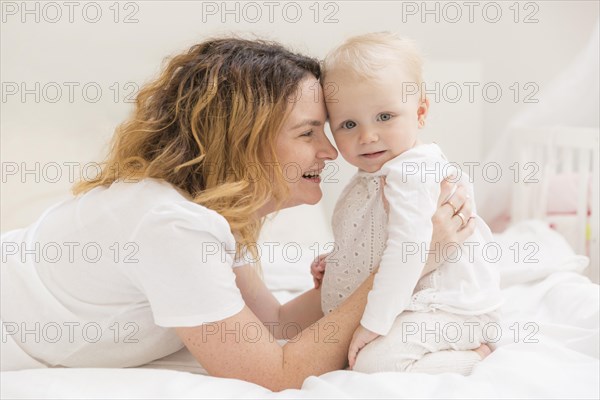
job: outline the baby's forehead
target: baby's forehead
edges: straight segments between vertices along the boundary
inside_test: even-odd
[[[394,98],[397,96],[408,96],[415,95],[420,92],[420,85],[413,76],[397,68],[390,68],[385,71],[379,71],[371,76],[363,77],[359,77],[346,73],[339,73],[333,74],[323,81],[323,90],[326,103],[330,103],[332,98],[337,94],[345,100],[350,100],[349,97],[358,96],[369,98],[383,97],[386,99]]]
[[[372,69],[367,72],[363,70],[357,69],[347,66],[340,66],[329,70],[325,72],[322,80],[324,87],[328,84],[336,83],[350,85],[354,85],[358,83],[390,83],[398,81],[411,82],[417,82],[417,77],[410,70],[409,66],[401,63],[391,63],[391,64]]]

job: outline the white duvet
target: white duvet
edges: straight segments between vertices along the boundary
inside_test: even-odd
[[[600,398],[599,324],[600,288],[581,275],[587,263],[585,258],[574,255],[563,239],[540,223],[532,222],[519,225],[495,238],[503,250],[503,257],[498,260],[506,302],[503,308],[504,319],[496,350],[485,360],[477,365],[472,375],[467,377],[452,373],[436,375],[392,373],[364,374],[351,371],[337,371],[307,378],[300,390],[291,390],[275,393],[256,385],[239,380],[215,378],[200,374],[201,369],[185,350],[141,368],[119,369],[31,369],[1,373],[1,398],[309,398],[579,398]],[[282,301],[311,286],[307,263],[303,262],[284,269],[280,262],[265,266],[266,281]],[[514,263],[514,252],[508,249],[515,244],[535,243],[540,246],[533,263]]]

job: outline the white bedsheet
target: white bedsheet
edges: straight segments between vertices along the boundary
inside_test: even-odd
[[[560,238],[540,224],[528,222],[496,238],[503,248],[517,240],[533,240],[540,245],[539,263],[532,265],[499,262],[502,275],[511,285],[502,284],[507,301],[503,308],[502,334],[497,344],[497,349],[467,377],[450,373],[438,375],[387,373],[368,375],[350,371],[337,371],[306,379],[301,390],[289,390],[273,393],[259,386],[238,380],[215,378],[191,372],[201,372],[190,355],[184,351],[142,368],[118,369],[33,369],[1,373],[1,398],[240,398],[516,398],[600,398],[600,351],[599,346],[600,288],[581,275],[587,261],[574,255],[567,246],[563,250]],[[286,274],[280,273],[275,281],[278,290],[287,287],[294,290],[279,290],[276,295],[283,301],[311,284],[307,264],[295,265]],[[274,265],[265,265],[267,278],[273,271]],[[535,343],[526,343],[526,338],[539,341]],[[522,275],[514,268],[522,268]],[[170,368],[178,371],[156,368]]]

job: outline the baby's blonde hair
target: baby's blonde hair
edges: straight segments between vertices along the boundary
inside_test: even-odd
[[[334,70],[342,70],[351,73],[359,79],[370,79],[376,77],[378,70],[391,65],[396,65],[402,68],[414,78],[414,82],[421,88],[423,81],[423,60],[420,52],[415,42],[391,32],[375,32],[352,37],[330,52],[324,60],[322,71],[324,81]]]

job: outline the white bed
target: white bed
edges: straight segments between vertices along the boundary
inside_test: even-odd
[[[572,127],[547,130],[519,130],[514,145],[521,160],[540,162],[540,181],[533,186],[518,182],[512,189],[513,226],[494,237],[502,256],[494,260],[500,272],[502,288],[506,298],[502,311],[504,315],[495,351],[467,377],[452,373],[437,375],[388,373],[369,375],[348,371],[338,371],[306,379],[301,389],[273,393],[259,386],[238,380],[208,377],[186,349],[142,367],[125,369],[28,369],[1,373],[1,398],[252,398],[366,398],[595,398],[600,398],[600,293],[598,283],[598,130],[581,134],[584,139],[562,143],[556,138],[566,133],[575,134],[581,131]],[[310,221],[307,213],[281,212],[278,224],[270,224],[262,240],[296,242],[294,249],[285,260],[281,251],[274,251],[274,259],[262,258],[267,285],[283,303],[312,286],[309,265],[317,250],[314,243],[319,243],[321,250],[329,238],[321,213],[318,209]],[[577,201],[575,213],[564,216],[548,215],[544,211],[552,194],[552,176],[566,172],[582,175],[578,190],[572,191],[577,197],[592,201]],[[576,166],[571,170],[565,170],[564,164],[555,160],[565,157],[565,146],[572,148],[574,143],[579,143],[576,151],[587,152],[582,162],[568,164]],[[288,229],[298,223],[312,228],[310,233]],[[557,217],[564,217],[564,223],[556,225]],[[592,177],[588,198],[588,176]],[[558,229],[549,229],[552,222]]]
[[[32,369],[2,373],[1,398],[296,398],[330,398],[334,397],[379,398],[395,397],[402,398],[599,398],[599,350],[599,287],[582,274],[588,263],[586,257],[576,255],[563,237],[539,221],[525,221],[496,236],[496,241],[502,250],[502,257],[497,261],[507,302],[503,308],[504,318],[496,350],[467,377],[451,373],[438,375],[387,373],[369,375],[348,371],[338,371],[306,379],[301,390],[290,390],[274,393],[256,385],[237,380],[215,378],[200,374],[202,370],[185,350],[141,368],[117,369]],[[277,261],[265,264],[265,279],[282,302],[310,286],[312,281],[307,268],[313,251],[303,246],[303,257],[296,262]],[[510,248],[515,242],[524,243],[534,241],[540,246],[535,263],[514,263]]]

